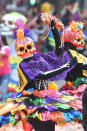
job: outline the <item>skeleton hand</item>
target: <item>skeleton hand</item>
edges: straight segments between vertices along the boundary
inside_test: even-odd
[[[86,65],[87,65],[87,61],[85,61],[81,64]]]
[[[66,63],[63,67],[68,67],[66,68],[72,67],[72,66],[77,64],[77,58],[75,57],[74,56],[71,60]]]

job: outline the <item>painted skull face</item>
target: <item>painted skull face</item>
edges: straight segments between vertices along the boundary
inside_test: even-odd
[[[64,35],[64,42],[70,42],[75,46],[77,47],[75,48],[84,48],[85,44],[84,39],[85,41],[85,36],[82,31],[74,32],[73,32],[69,30],[65,30]]]
[[[12,36],[13,35],[13,31],[16,27],[14,23],[15,22],[13,22],[9,20],[3,20],[1,24],[0,23],[0,28],[1,32],[0,33],[1,35]]]
[[[16,46],[17,54],[17,55],[23,57],[21,58],[25,58],[33,54],[36,50],[34,47],[34,43],[32,39],[28,37],[26,37],[23,39],[17,40],[15,46]]]

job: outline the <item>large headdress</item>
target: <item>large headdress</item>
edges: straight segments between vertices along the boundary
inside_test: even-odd
[[[85,41],[85,35],[83,33],[83,23],[79,22],[72,21],[70,25],[66,30],[65,28],[64,35],[64,42],[69,42],[73,44],[75,46],[77,47],[75,48],[84,48],[85,44],[84,39]]]
[[[22,57],[23,58],[27,57],[33,54],[36,50],[34,47],[34,43],[33,40],[28,36],[30,35],[29,31],[25,28],[24,27],[24,22],[22,20],[18,19],[16,22],[16,25],[18,29],[17,30],[16,32],[15,30],[15,36],[17,39],[15,45],[17,53],[17,55]]]

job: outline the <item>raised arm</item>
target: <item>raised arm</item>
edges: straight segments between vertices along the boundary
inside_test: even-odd
[[[55,42],[55,52],[58,57],[62,52],[62,48],[60,48],[61,44],[60,36],[58,30],[55,26],[55,23],[53,19],[51,22],[51,27],[54,38]]]

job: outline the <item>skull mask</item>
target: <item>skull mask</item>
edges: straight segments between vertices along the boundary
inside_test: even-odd
[[[9,13],[5,13],[7,14],[3,15],[1,19],[2,19],[2,21],[0,25],[0,32],[1,30],[0,34],[3,35],[9,36],[13,36],[13,31],[14,31],[16,27],[15,22],[19,19],[23,20],[25,24],[27,21],[27,20],[25,16],[18,12],[11,12]]]
[[[25,39],[18,40],[16,41],[16,45],[17,55],[22,57],[23,58],[27,57],[33,54],[36,50],[34,47],[34,43],[32,39],[28,37],[23,38]]]

